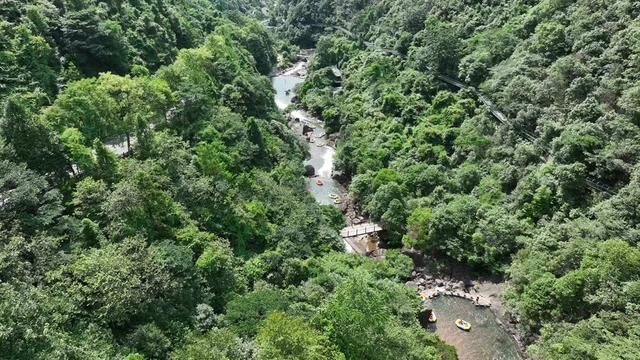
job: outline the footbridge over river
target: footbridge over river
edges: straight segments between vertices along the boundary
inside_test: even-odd
[[[354,252],[364,256],[371,256],[376,257],[380,256],[381,251],[378,247],[378,234],[385,229],[380,224],[369,222],[350,226],[343,228],[340,232],[344,242],[348,245],[350,249]]]
[[[376,223],[363,223],[355,225],[346,227],[341,230],[340,233],[343,238],[346,238],[372,234],[377,233],[383,230],[382,226]]]

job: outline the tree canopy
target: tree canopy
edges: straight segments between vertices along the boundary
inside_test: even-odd
[[[325,2],[313,8],[313,0],[277,1],[272,23],[281,35],[300,45],[317,45],[309,77],[301,89],[301,104],[326,122],[329,132],[339,132],[336,167],[350,179],[350,191],[360,209],[389,229],[390,246],[402,245],[471,265],[476,272],[499,274],[511,283],[507,299],[510,312],[519,324],[518,334],[531,343],[530,356],[541,359],[635,358],[637,340],[630,322],[635,319],[639,300],[634,296],[638,275],[633,271],[638,244],[637,225],[631,200],[638,190],[638,75],[640,10],[634,1],[524,1],[480,2],[437,0],[414,1],[361,1]],[[330,69],[333,65],[342,71],[342,87],[335,88]]]
[[[262,24],[264,4],[258,1],[174,0],[170,1],[12,0],[0,4],[0,295],[0,359],[36,360],[55,359],[347,359],[341,350],[342,338],[318,322],[324,306],[345,307],[350,298],[331,298],[351,271],[361,271],[371,277],[361,295],[382,290],[404,305],[403,322],[392,320],[396,349],[413,349],[410,357],[399,350],[392,355],[397,359],[454,358],[453,350],[428,333],[408,337],[397,334],[416,331],[417,296],[399,284],[411,272],[411,260],[396,252],[383,262],[343,255],[343,244],[338,232],[345,222],[339,210],[316,203],[305,188],[304,167],[305,149],[277,110],[269,76],[279,60],[295,51]],[[333,266],[347,269],[342,277],[331,273]],[[379,305],[391,318],[397,313],[383,304]]]

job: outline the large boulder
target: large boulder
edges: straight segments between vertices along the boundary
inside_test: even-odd
[[[308,133],[312,133],[314,129],[309,126],[305,124],[303,125],[302,134],[305,135]]]
[[[304,166],[304,176],[309,177],[313,177],[315,174],[315,169],[312,165],[308,164]]]

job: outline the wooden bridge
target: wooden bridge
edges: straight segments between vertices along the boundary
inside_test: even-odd
[[[347,251],[356,253],[362,256],[368,256],[376,258],[383,256],[383,251],[378,246],[378,240],[377,236],[371,236],[383,230],[381,225],[374,223],[363,223],[361,224],[355,225],[343,228],[340,233],[343,239],[343,241],[347,246]]]
[[[343,238],[347,238],[371,234],[379,232],[384,229],[378,224],[374,223],[364,223],[360,224],[351,226],[343,228],[340,232],[340,234]]]

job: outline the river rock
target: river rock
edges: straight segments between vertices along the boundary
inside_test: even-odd
[[[304,176],[309,177],[313,177],[315,174],[315,169],[312,165],[308,164],[304,166],[305,171],[304,172]]]
[[[407,286],[414,289],[418,289],[419,288],[418,284],[414,283],[416,282],[410,281],[408,281],[404,284]]]
[[[312,133],[314,129],[309,126],[305,124],[303,125],[302,134],[305,135],[308,133]]]

